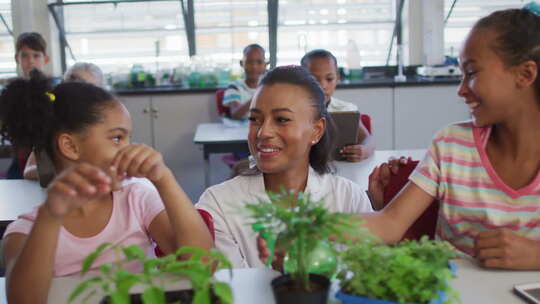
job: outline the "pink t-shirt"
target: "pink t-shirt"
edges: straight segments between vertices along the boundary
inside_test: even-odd
[[[54,269],[54,276],[64,276],[80,272],[83,259],[103,243],[107,242],[124,246],[137,244],[150,255],[153,254],[153,244],[148,232],[148,228],[152,221],[165,207],[157,191],[151,183],[140,179],[126,185],[120,190],[113,192],[113,209],[109,221],[103,230],[95,236],[84,238],[76,237],[63,227],[60,229]],[[30,213],[24,214],[8,226],[4,236],[13,233],[29,234],[37,214],[37,207]],[[108,250],[95,261],[92,268],[96,268],[103,264],[115,262],[118,258],[113,250]],[[134,265],[128,268],[139,267]]]

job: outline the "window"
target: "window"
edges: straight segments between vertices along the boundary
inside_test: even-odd
[[[231,67],[238,72],[240,72],[239,61],[242,57],[242,52],[244,47],[253,43],[257,43],[267,50],[267,58],[268,56],[268,25],[267,0],[195,0],[195,19],[196,35],[197,55],[215,64]]]
[[[86,61],[94,63],[101,67],[104,72],[126,72],[135,64],[141,64],[145,70],[154,71],[158,69],[176,67],[179,63],[188,61],[188,48],[181,6],[179,1],[153,1],[149,2],[143,2],[108,4],[65,5],[58,9],[63,11],[66,37],[77,61]],[[75,62],[66,49],[67,66],[71,66]],[[63,1],[66,3],[77,1]]]
[[[396,1],[392,0],[283,0],[279,2],[278,41],[278,65],[289,64],[298,64],[301,57],[309,50],[321,48],[331,51],[337,58],[340,66],[351,67],[386,64],[388,50],[393,33],[396,10]],[[395,64],[395,46],[390,59],[390,64]]]
[[[445,26],[444,36],[445,44],[445,54],[453,57],[457,57],[462,44],[469,31],[477,20],[495,11],[510,8],[520,8],[530,1],[516,0],[458,0],[453,9],[452,13]],[[445,0],[445,17],[447,16],[452,4],[456,0]]]
[[[0,78],[8,78],[16,76],[16,65],[14,57],[15,53],[14,39],[13,38],[6,27],[3,22],[0,22]],[[10,30],[13,30],[11,11],[11,0],[0,0],[0,13]]]

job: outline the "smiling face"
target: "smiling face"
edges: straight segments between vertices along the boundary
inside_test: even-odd
[[[102,120],[88,127],[83,131],[75,136],[79,152],[77,161],[82,162],[86,162],[99,167],[104,170],[107,170],[111,164],[113,159],[119,150],[129,144],[132,131],[132,123],[128,110],[119,102],[113,101],[102,110]]]
[[[325,127],[325,119],[315,119],[315,112],[309,92],[303,88],[292,84],[278,83],[277,84],[260,86],[254,97],[250,109],[248,142],[251,154],[255,157],[259,170],[266,174],[283,173],[292,170],[307,170],[309,166],[309,155],[311,148],[323,135]]]
[[[333,95],[335,91],[337,84],[339,80],[339,77],[336,65],[333,59],[329,57],[317,57],[309,59],[307,67],[311,75],[313,75],[322,88],[324,92],[325,96],[325,102],[328,103]]]
[[[516,77],[515,67],[507,67],[500,56],[494,51],[493,47],[496,42],[497,35],[495,31],[487,29],[472,30],[465,42],[463,49],[460,55],[460,66],[464,75],[458,90],[458,95],[466,100],[464,101],[469,107],[475,125],[480,126],[485,126],[500,123],[511,113],[517,111],[515,102],[517,94]]]

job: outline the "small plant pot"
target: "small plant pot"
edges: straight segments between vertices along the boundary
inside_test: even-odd
[[[193,299],[194,293],[193,289],[187,289],[183,290],[167,291],[164,293],[166,298],[165,303],[170,303],[191,304]],[[143,304],[142,293],[130,294],[130,304]],[[100,304],[107,304],[112,303],[109,301],[109,297],[104,297],[100,302]],[[218,299],[212,292],[211,297],[211,303],[219,303]]]
[[[311,291],[304,290],[297,282],[292,279],[290,275],[283,275],[278,277],[271,282],[275,299],[277,304],[327,304],[328,294],[330,284],[330,280],[322,275],[310,274],[310,279]]]
[[[342,304],[401,304],[393,301],[384,300],[380,299],[375,299],[359,296],[349,294],[339,291],[336,295],[337,299],[341,300]],[[427,303],[428,304],[442,304],[447,296],[443,292],[439,292],[439,297]]]

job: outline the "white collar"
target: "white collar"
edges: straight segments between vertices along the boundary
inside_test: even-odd
[[[323,175],[318,174],[310,165],[309,169],[306,187],[304,193],[310,193],[314,199],[319,199],[319,193],[323,187]],[[254,196],[259,198],[268,199],[265,188],[263,174],[261,173],[254,176],[248,180],[248,193]]]

